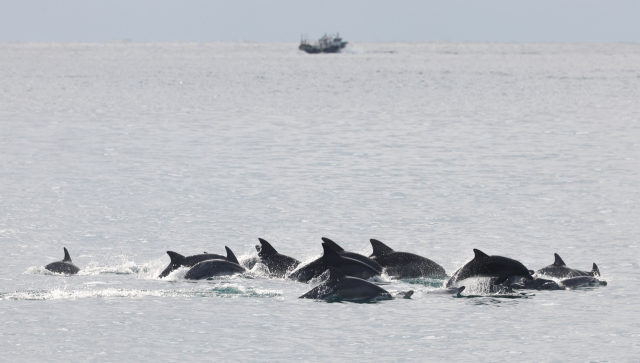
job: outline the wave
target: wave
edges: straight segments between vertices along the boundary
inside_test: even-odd
[[[156,297],[206,297],[229,298],[247,297],[268,298],[280,298],[284,296],[282,292],[278,290],[262,289],[247,287],[237,284],[231,283],[222,283],[215,286],[206,288],[192,289],[164,290],[165,289],[155,290],[119,289],[111,288],[96,290],[87,289],[85,290],[69,290],[65,287],[48,290],[39,290],[35,289],[11,292],[0,293],[0,300],[70,300],[92,298],[133,298]]]

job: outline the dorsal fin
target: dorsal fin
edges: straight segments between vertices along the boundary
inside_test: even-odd
[[[322,258],[325,259],[331,260],[340,257],[340,255],[327,244],[326,243],[322,243],[324,253]]]
[[[208,252],[204,251],[203,250],[203,254],[208,254]]]
[[[591,272],[592,276],[601,276],[600,273],[598,266],[597,267],[596,263],[593,263],[593,267]]]
[[[346,276],[343,272],[336,268],[332,266],[330,266],[328,267],[329,273],[329,280],[335,280],[346,277]]]
[[[235,255],[231,250],[229,247],[225,246],[225,248],[227,252],[227,259],[230,263],[231,262],[235,263],[239,265],[239,263]]]
[[[166,253],[168,254],[171,260],[170,263],[178,267],[181,266],[185,265],[184,264],[185,257],[182,255],[178,253],[171,251],[167,251]]]
[[[376,239],[370,239],[370,242],[372,246],[373,252],[371,256],[379,257],[380,256],[394,252],[393,251],[393,249],[392,249],[380,241]]]
[[[344,249],[336,243],[330,239],[323,237],[321,238],[323,241],[323,242],[327,244],[334,250],[337,252],[341,252],[345,250]]]
[[[269,242],[261,238],[259,238],[259,240],[262,246],[260,250],[258,251],[260,256],[267,256],[271,255],[278,254],[278,253]]]
[[[488,255],[481,251],[477,249],[473,249],[474,253],[475,254],[474,259],[478,259],[487,258],[488,256]]]
[[[67,262],[71,263],[72,261],[70,255],[68,251],[65,247],[63,247],[64,251],[64,257],[63,262]]]
[[[566,266],[566,264],[565,263],[557,253],[554,253],[555,260],[553,265],[558,266]]]

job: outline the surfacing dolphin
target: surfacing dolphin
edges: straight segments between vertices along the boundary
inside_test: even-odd
[[[332,266],[328,266],[329,278],[300,297],[304,299],[331,299],[356,300],[381,300],[392,299],[391,293],[372,283],[362,279],[348,276],[338,269]]]
[[[55,262],[49,264],[45,266],[45,269],[52,272],[70,275],[76,274],[81,270],[73,264],[69,253],[65,247],[63,247],[64,251],[64,260]]]
[[[294,270],[301,262],[294,258],[278,253],[270,243],[260,237],[259,240],[262,246],[255,246],[261,261],[269,270],[270,275],[281,278],[285,276],[290,271]]]
[[[514,290],[520,290],[524,289],[531,290],[561,290],[565,289],[555,281],[546,279],[538,278],[534,278],[530,280],[520,276],[512,276],[505,281],[502,285],[503,286],[510,288]]]
[[[167,251],[171,261],[158,277],[159,278],[163,278],[167,276],[172,272],[177,269],[181,267],[193,267],[198,263],[204,261],[214,259],[218,259],[225,260],[226,257],[216,254],[210,254],[206,252],[197,255],[187,256],[186,257],[178,253],[171,251]]]
[[[489,256],[477,249],[473,249],[475,257],[454,273],[447,283],[445,287],[451,287],[457,282],[472,277],[496,277],[497,279],[492,283],[499,285],[506,281],[510,276],[521,276],[529,280],[533,279],[529,270],[520,262],[506,257],[498,256]]]
[[[591,276],[577,276],[579,277],[574,277],[566,279],[560,281],[560,285],[568,289],[573,289],[581,287],[592,286],[606,286],[607,282],[596,278]]]
[[[345,274],[349,276],[365,279],[380,275],[381,274],[369,266],[357,260],[342,256],[325,243],[322,244],[324,252],[322,256],[315,260],[294,270],[288,277],[300,282],[307,282],[312,279],[319,276],[327,270],[331,266],[337,268]]]
[[[346,251],[340,246],[329,238],[322,237],[322,240],[330,247],[343,257],[352,258],[368,265],[381,274],[384,267],[377,262],[366,256],[353,252]]]
[[[574,269],[567,267],[565,263],[557,253],[553,253],[555,258],[554,263],[546,267],[542,268],[535,272],[536,275],[542,275],[555,278],[569,278],[583,276],[600,276],[599,270],[596,264],[593,263],[592,271],[588,272]]]
[[[235,274],[243,273],[247,271],[244,267],[240,265],[234,253],[226,246],[227,256],[226,260],[216,259],[206,260],[198,263],[191,268],[185,275],[184,278],[194,280],[203,279],[215,276],[227,276]]]
[[[446,273],[443,267],[431,260],[421,256],[406,252],[397,252],[378,240],[374,239],[370,239],[373,251],[370,257],[386,269],[387,274],[392,277],[401,278],[436,277],[446,277]]]

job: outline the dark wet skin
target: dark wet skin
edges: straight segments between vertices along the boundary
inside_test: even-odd
[[[289,272],[295,269],[300,263],[297,259],[278,253],[271,245],[270,243],[260,237],[259,240],[262,246],[256,246],[260,260],[269,270],[269,274],[273,277],[277,277],[282,278]]]
[[[385,268],[388,275],[397,278],[439,277],[447,277],[446,272],[444,268],[435,262],[427,258],[414,254],[406,252],[399,252],[395,251],[376,239],[370,239],[372,245],[373,251],[371,258]]]
[[[49,264],[45,266],[45,270],[46,269],[52,272],[64,274],[69,275],[77,274],[81,269],[73,264],[71,259],[69,253],[66,248],[63,247],[65,255],[64,260],[55,262]]]
[[[500,285],[510,277],[515,276],[521,276],[529,280],[533,279],[529,270],[521,262],[506,257],[498,256],[489,256],[479,250],[474,249],[475,257],[456,272],[446,284],[447,287],[451,287],[457,282],[472,277],[496,277],[494,285]]]

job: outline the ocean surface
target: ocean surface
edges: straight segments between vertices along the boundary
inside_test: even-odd
[[[298,50],[296,43],[113,43],[2,43],[0,51],[0,362],[172,362],[221,361],[266,362],[303,361],[458,362],[640,362],[640,44],[351,43],[342,54],[309,55]],[[450,275],[472,257],[474,249],[515,259],[534,271],[552,263],[557,252],[570,267],[588,271],[595,261],[608,285],[559,291],[522,291],[493,295],[474,280],[461,296],[429,294],[446,280],[374,278],[374,282],[393,293],[414,289],[413,298],[361,303],[297,299],[314,285],[266,278],[259,266],[244,276],[187,282],[182,268],[163,280],[156,277],[169,262],[167,249],[188,255],[204,252],[223,254],[227,245],[244,261],[254,256],[258,236],[267,240],[280,252],[306,262],[322,254],[321,237],[331,238],[348,250],[370,255],[369,238],[377,238],[396,250],[417,253],[440,263]],[[73,277],[46,272],[44,265],[62,259],[65,246],[81,272]]]

